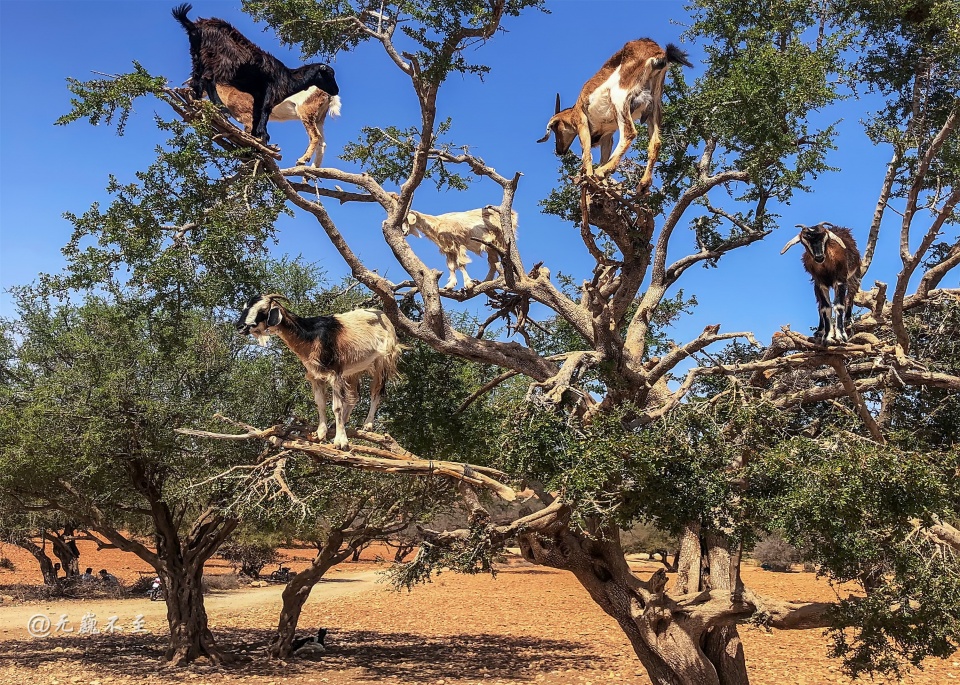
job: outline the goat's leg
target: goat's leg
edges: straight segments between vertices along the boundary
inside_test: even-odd
[[[314,379],[309,379],[313,393],[318,412],[319,418],[316,434],[318,440],[326,440],[327,430],[326,397],[326,382]]]
[[[252,129],[252,135],[260,139],[265,143],[269,142],[269,137],[266,124],[269,119],[270,112],[273,108],[269,106],[271,93],[268,88],[267,90],[253,93]]]
[[[474,284],[466,269],[466,265],[472,261],[468,255],[466,249],[463,245],[459,245],[458,248],[456,263],[457,267],[463,275],[464,281],[464,289],[470,289]]]
[[[830,328],[826,339],[828,343],[842,343],[847,341],[847,335],[844,326],[846,314],[847,284],[843,282],[834,285],[834,302],[830,319]]]
[[[856,295],[859,291],[860,287],[860,279],[859,275],[854,275],[846,282],[847,290],[845,301],[845,317],[841,324],[848,337],[853,334],[852,323],[852,312]]]
[[[823,344],[829,329],[832,310],[829,297],[829,287],[818,283],[814,283],[814,289],[818,307],[819,315],[819,325],[817,330],[814,335],[814,338],[817,343]]]
[[[457,283],[456,271],[458,266],[457,259],[457,252],[445,252],[444,254],[446,261],[447,268],[449,273],[449,278],[443,287],[447,289],[456,289]]]
[[[351,409],[349,402],[350,389],[348,380],[338,375],[333,382],[332,404],[336,427],[333,443],[334,447],[339,450],[348,450],[348,442],[345,430],[345,426]]]
[[[325,114],[321,115],[314,99],[310,98],[297,107],[297,114],[303,124],[307,134],[309,142],[306,151],[297,161],[297,165],[306,165],[314,158],[313,166],[317,167],[321,165],[325,145],[322,128],[323,123],[322,118]]]
[[[591,177],[594,174],[591,143],[591,138],[586,110],[582,114],[580,123],[578,129],[578,135],[582,150],[582,162],[584,174]]]
[[[607,163],[610,159],[613,146],[613,137],[612,133],[602,135],[600,142],[600,164],[603,165]]]
[[[371,386],[370,407],[363,426],[364,430],[373,430],[375,417],[376,413],[381,402],[386,381],[386,375],[383,370],[375,367],[372,371],[371,378]]]
[[[623,155],[632,143],[636,136],[636,132],[628,104],[624,104],[616,110],[619,138],[618,144],[609,160],[595,171],[598,177],[603,177],[617,168]]]
[[[500,270],[499,268],[500,260],[499,254],[492,248],[488,247],[486,253],[488,261],[488,272],[483,281],[489,281],[493,279]]]
[[[652,177],[653,169],[658,159],[661,146],[660,128],[658,120],[660,111],[659,110],[648,120],[648,132],[649,136],[648,151],[648,159],[645,171],[638,185],[637,192],[643,194],[647,193],[652,183]]]

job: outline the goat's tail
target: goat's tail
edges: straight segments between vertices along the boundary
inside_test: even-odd
[[[688,67],[693,67],[693,64],[687,59],[688,53],[680,49],[672,43],[668,43],[666,49],[667,63],[676,63]]]
[[[192,34],[196,29],[195,25],[188,17],[188,13],[192,10],[192,6],[188,3],[184,3],[172,9],[172,15],[184,28],[188,34]]]
[[[336,96],[332,96],[329,102],[328,111],[329,116],[336,117],[340,115],[341,111],[341,99],[337,94]]]

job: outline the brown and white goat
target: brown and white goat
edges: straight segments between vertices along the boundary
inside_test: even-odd
[[[308,136],[309,142],[306,152],[297,160],[297,165],[306,165],[313,158],[313,166],[317,167],[321,166],[326,146],[323,130],[324,122],[327,114],[333,117],[340,116],[341,104],[340,96],[332,96],[314,85],[306,90],[294,94],[282,101],[272,109],[269,120],[281,122],[298,120],[302,122]],[[242,124],[246,133],[251,133],[253,129],[254,99],[252,95],[225,84],[216,84],[216,92],[233,117]]]
[[[804,267],[811,276],[817,301],[820,318],[818,328],[814,336],[817,342],[826,344],[846,342],[851,325],[853,304],[860,285],[861,255],[850,229],[836,226],[828,222],[822,222],[813,226],[797,225],[801,230],[798,235],[789,241],[782,250],[781,255],[798,242],[804,245],[805,251],[802,259]],[[834,291],[834,300],[831,308],[829,292],[832,287]]]
[[[638,192],[645,192],[651,185],[653,168],[659,155],[662,117],[662,93],[669,64],[679,64],[692,67],[685,53],[671,43],[663,50],[654,40],[643,38],[627,43],[605,63],[599,71],[585,83],[574,106],[561,111],[558,93],[555,114],[548,122],[546,135],[537,142],[545,142],[552,132],[555,136],[557,156],[563,156],[578,137],[582,147],[583,168],[586,174],[604,177],[616,169],[622,156],[636,137],[634,121],[646,123],[649,137],[647,166],[638,186]],[[591,148],[600,145],[600,165],[594,173]],[[619,144],[611,155],[613,134],[619,130]]]
[[[306,369],[306,376],[311,386],[319,416],[317,438],[323,440],[327,434],[326,385],[331,384],[333,392],[332,402],[336,428],[333,445],[342,451],[348,447],[345,426],[358,398],[357,392],[360,374],[367,373],[371,378],[371,393],[370,406],[363,429],[371,430],[387,381],[396,375],[396,366],[402,348],[398,343],[394,327],[382,310],[362,309],[330,316],[298,317],[281,304],[288,301],[282,295],[268,294],[251,297],[236,322],[236,328],[242,334],[252,335],[264,346],[269,335],[277,335],[298,356]]]
[[[427,238],[436,244],[446,259],[449,276],[444,288],[453,289],[457,286],[456,270],[460,270],[464,279],[464,288],[470,289],[474,284],[466,269],[466,265],[472,261],[466,251],[487,257],[489,269],[483,281],[491,280],[498,272],[502,272],[500,257],[507,249],[499,207],[488,205],[482,208],[463,212],[453,212],[435,216],[420,213],[412,210],[408,213],[403,226],[404,233]],[[518,217],[515,211],[511,213],[514,230],[516,230]]]

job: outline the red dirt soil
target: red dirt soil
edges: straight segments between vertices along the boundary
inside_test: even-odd
[[[154,622],[151,633],[29,638],[22,628],[0,630],[0,683],[42,685],[91,684],[166,685],[185,681],[199,685],[224,683],[365,685],[371,683],[466,685],[542,684],[547,685],[622,683],[642,685],[650,682],[616,623],[600,611],[570,574],[530,565],[512,557],[496,577],[441,574],[435,581],[408,594],[357,579],[351,592],[350,577],[373,568],[376,555],[389,556],[388,549],[367,549],[360,564],[343,563],[317,588],[336,587],[351,593],[308,601],[300,621],[302,635],[321,625],[329,629],[327,654],[318,660],[296,659],[288,664],[267,661],[258,654],[271,635],[277,618],[276,603],[252,597],[250,589],[218,594],[208,610],[213,631],[223,646],[255,659],[219,668],[203,660],[182,670],[164,670],[159,662],[166,632]],[[852,682],[840,673],[836,662],[826,658],[827,639],[821,630],[765,632],[756,628],[741,627],[751,682],[755,685],[813,685]],[[812,573],[772,573],[748,566],[744,572],[746,583],[761,594],[788,600],[832,600],[834,590]],[[80,567],[106,568],[128,584],[150,568],[133,555],[113,550],[96,551],[91,543],[81,543]],[[960,653],[945,661],[928,660],[923,671],[909,671],[901,682],[920,685],[960,684]],[[0,555],[12,558],[18,571],[0,570],[0,585],[39,582],[40,575],[32,556],[9,546],[0,546]],[[26,604],[3,612],[22,610],[24,624],[33,613],[68,611],[76,626],[88,600]],[[313,555],[311,549],[284,549],[284,565],[302,569]],[[132,615],[150,605],[145,599],[116,600],[116,614]],[[229,565],[219,559],[208,564],[208,574],[229,573]],[[644,578],[658,567],[646,562],[635,567]]]

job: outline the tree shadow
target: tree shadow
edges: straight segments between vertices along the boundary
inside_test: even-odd
[[[439,636],[402,632],[356,631],[331,629],[327,639],[327,654],[315,660],[294,658],[288,663],[266,659],[265,649],[274,631],[270,629],[242,629],[220,628],[215,631],[220,646],[239,660],[221,668],[227,672],[237,671],[249,676],[274,677],[323,672],[332,669],[360,669],[358,677],[378,683],[390,675],[415,682],[440,679],[481,678],[485,674],[504,676],[508,674],[516,680],[534,680],[538,674],[571,668],[581,671],[602,668],[587,645],[576,641],[539,639],[486,633]],[[43,665],[77,661],[111,674],[180,683],[186,671],[204,673],[221,669],[204,658],[184,669],[157,670],[167,643],[166,636],[151,634],[110,634],[9,640],[0,642],[0,661],[32,670]]]

